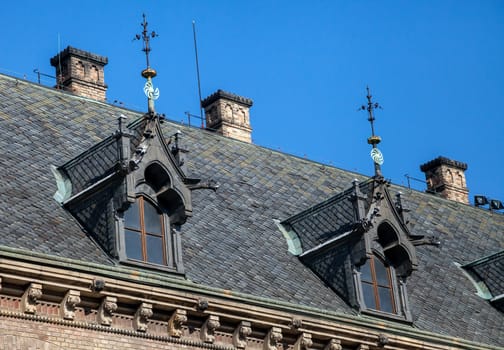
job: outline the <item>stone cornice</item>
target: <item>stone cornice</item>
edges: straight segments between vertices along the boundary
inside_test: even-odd
[[[450,159],[445,157],[440,156],[435,159],[428,162],[420,166],[421,171],[424,172],[431,170],[433,168],[437,167],[441,165],[446,165],[460,169],[465,171],[468,167],[466,163],[461,162],[453,160]]]
[[[352,316],[244,294],[215,288],[204,287],[182,279],[153,272],[148,272],[126,267],[106,266],[9,248],[0,246],[0,273],[1,281],[20,288],[27,285],[39,284],[43,293],[39,300],[44,300],[44,295],[52,290],[72,290],[80,293],[81,297],[98,301],[108,298],[124,304],[139,305],[146,303],[153,305],[155,312],[171,313],[175,311],[181,313],[186,312],[188,318],[214,315],[223,322],[238,325],[249,321],[253,329],[267,330],[276,327],[281,329],[283,333],[293,335],[304,333],[310,334],[314,341],[324,343],[331,339],[336,339],[347,345],[366,345],[376,348],[381,335],[385,334],[388,339],[388,345],[394,348],[409,349],[427,348],[432,349],[448,349],[453,347],[467,349],[497,349],[497,348],[464,340],[423,331],[404,325],[365,316]],[[90,327],[97,330],[110,331],[115,327],[85,323],[30,314],[3,310],[0,314],[5,316],[29,318],[37,321],[52,322],[79,327]],[[208,310],[198,311],[197,306],[202,295],[208,300]],[[146,337],[159,337],[143,332],[132,332],[135,336]],[[102,280],[104,287],[100,290],[93,289],[97,279]],[[292,328],[292,319],[299,319],[300,328]],[[225,347],[209,347],[216,345],[202,342],[205,347],[215,349],[228,349]],[[8,293],[8,289],[2,289],[2,294]],[[166,341],[171,341],[172,337],[166,336]],[[116,332],[128,332],[123,329]]]
[[[60,60],[64,60],[68,56],[75,56],[98,64],[102,66],[106,65],[108,62],[108,58],[104,56],[98,55],[90,52],[75,48],[71,46],[69,46],[66,48],[57,55],[53,57],[50,61],[51,65],[56,67],[59,63]]]
[[[231,93],[219,89],[214,93],[202,100],[201,104],[203,108],[207,107],[209,105],[219,99],[225,99],[239,103],[248,107],[251,107],[253,103],[252,99],[244,97]]]

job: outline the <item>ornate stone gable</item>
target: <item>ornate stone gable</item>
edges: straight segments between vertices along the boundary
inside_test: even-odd
[[[79,222],[83,227],[111,257],[124,261],[128,259],[126,241],[124,234],[124,214],[139,197],[144,197],[154,204],[162,217],[163,231],[158,234],[167,247],[163,255],[164,264],[178,272],[183,272],[179,233],[180,227],[192,213],[191,194],[190,186],[197,184],[200,180],[187,178],[183,170],[184,161],[176,132],[166,143],[160,125],[162,117],[152,114],[146,115],[125,127],[123,117],[119,118],[119,128],[115,133],[58,168],[53,169],[57,179],[58,191],[55,196],[61,203]],[[148,244],[143,237],[143,247]]]
[[[301,246],[296,252],[302,262],[316,274],[350,305],[362,311],[367,309],[364,302],[365,296],[360,278],[361,268],[376,256],[383,261],[390,277],[388,288],[394,295],[391,308],[395,313],[407,319],[411,318],[407,302],[400,302],[406,298],[405,292],[400,291],[400,286],[418,265],[414,244],[415,241],[423,240],[423,236],[411,236],[408,227],[407,211],[399,194],[394,202],[388,188],[389,184],[380,175],[361,183],[355,180],[349,189],[286,220],[281,223],[286,235],[299,241]],[[379,289],[378,283],[374,289]]]

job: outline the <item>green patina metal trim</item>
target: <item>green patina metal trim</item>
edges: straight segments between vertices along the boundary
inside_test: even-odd
[[[58,169],[55,165],[51,165],[50,168],[56,180],[57,190],[53,196],[53,197],[58,203],[62,203],[68,199],[71,195],[72,189],[72,185],[69,179],[64,176]]]
[[[274,223],[275,223],[286,240],[288,245],[288,252],[296,256],[302,255],[303,251],[300,240],[296,233],[292,230],[288,230],[281,224],[280,220],[276,219],[273,219]]]
[[[488,300],[492,299],[492,295],[483,281],[477,281],[472,274],[467,271],[464,266],[456,262],[454,262],[455,266],[466,276],[473,285],[477,291],[476,294],[480,297],[486,300]]]
[[[459,347],[463,346],[467,349],[499,349],[499,347],[478,343],[455,337],[452,337],[418,329],[410,326],[394,322],[362,315],[350,315],[276,300],[223,289],[200,285],[181,278],[169,277],[164,274],[117,266],[108,266],[23,250],[0,245],[0,258],[11,258],[15,260],[31,262],[47,266],[52,266],[89,274],[95,274],[126,281],[190,292],[232,300],[292,313],[297,314],[304,314],[309,317],[318,317],[350,326],[359,326],[371,330],[381,332],[385,331],[389,334],[395,334],[424,342],[428,341],[437,344],[446,344]]]

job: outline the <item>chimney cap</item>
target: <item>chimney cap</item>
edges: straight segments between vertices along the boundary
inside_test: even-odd
[[[464,171],[467,170],[468,167],[466,163],[461,162],[454,160],[441,156],[438,157],[420,166],[420,169],[422,172],[426,172],[441,165],[446,165],[454,167],[460,169]]]
[[[201,103],[202,107],[204,108],[208,106],[212,103],[221,98],[233,101],[234,102],[241,104],[247,107],[251,107],[253,104],[253,100],[249,98],[244,97],[219,89],[214,93],[204,99]]]
[[[59,64],[59,60],[65,60],[69,56],[74,56],[79,57],[92,62],[99,64],[103,66],[108,63],[108,58],[104,56],[98,55],[90,52],[75,48],[71,46],[69,46],[55,56],[50,60],[50,64],[55,67]]]

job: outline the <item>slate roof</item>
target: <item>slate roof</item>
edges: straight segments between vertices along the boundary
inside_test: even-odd
[[[182,146],[190,151],[186,158],[188,176],[216,180],[220,185],[219,191],[203,190],[193,191],[193,215],[183,227],[183,255],[187,279],[196,283],[348,314],[356,313],[294,256],[287,251],[287,244],[273,219],[284,220],[349,188],[354,177],[365,181],[364,176],[257,146],[222,137],[210,132],[167,121],[164,126],[166,136],[179,129],[183,132]],[[52,197],[57,188],[49,165],[62,165],[109,136],[117,129],[117,119],[121,113],[134,120],[143,114],[53,90],[0,74],[0,179],[0,245],[110,265],[115,264],[83,231],[72,217]],[[466,264],[504,249],[504,215],[445,200],[432,195],[391,186],[392,193],[400,189],[405,193],[403,200],[411,210],[411,234],[439,236],[441,246],[417,246],[418,269],[408,280],[409,299],[414,318],[413,327],[429,331],[494,345],[504,345],[504,314],[476,295],[474,286],[454,263]]]

